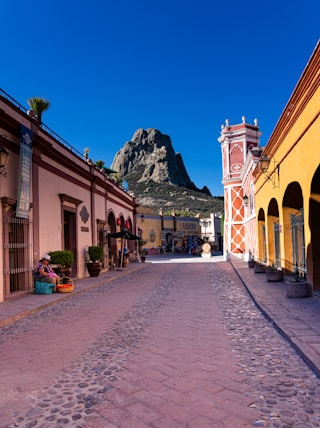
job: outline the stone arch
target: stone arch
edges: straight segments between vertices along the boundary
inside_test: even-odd
[[[311,235],[311,241],[308,246],[307,251],[307,274],[308,280],[313,286],[313,290],[320,290],[320,221],[319,223],[320,215],[320,165],[319,165],[313,177],[311,184],[311,189],[309,201],[309,224]]]
[[[281,265],[280,246],[280,238],[279,215],[279,209],[277,200],[274,198],[272,198],[269,203],[268,207],[267,218],[267,259],[269,263],[275,263],[279,266]]]
[[[266,237],[266,227],[265,214],[264,210],[260,207],[258,214],[258,229],[257,233],[258,243],[258,256],[260,261],[262,261],[266,262],[267,258]]]
[[[284,268],[287,273],[292,273],[294,270],[294,266],[296,262],[294,259],[295,258],[293,248],[294,248],[293,237],[293,229],[292,225],[294,217],[300,215],[303,211],[303,196],[301,187],[298,182],[291,182],[287,187],[284,195],[282,204],[283,218],[283,223],[282,228],[284,244]],[[304,240],[304,226],[302,223],[301,238],[299,238]],[[301,251],[306,251],[303,249],[304,245],[301,241]],[[305,253],[303,257],[305,260]]]
[[[116,263],[117,259],[117,247],[116,238],[108,238],[109,259],[109,265],[113,265]],[[108,233],[115,233],[116,231],[116,219],[114,214],[111,210],[108,215],[107,221],[108,227]]]
[[[137,241],[135,240],[128,240],[127,243],[127,249],[128,249],[130,254],[134,254],[137,250]],[[131,218],[128,214],[128,216],[125,222],[125,226],[131,233],[135,234],[135,231],[133,231],[133,223]]]
[[[123,214],[120,214],[119,216],[119,220],[118,218],[119,222],[120,230],[123,230],[125,227],[125,220]]]

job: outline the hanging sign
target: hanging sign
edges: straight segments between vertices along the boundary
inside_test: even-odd
[[[33,132],[21,124],[20,137],[20,157],[19,178],[18,193],[17,202],[16,217],[24,218],[29,219],[30,197],[30,184],[31,180],[32,160],[32,146]]]

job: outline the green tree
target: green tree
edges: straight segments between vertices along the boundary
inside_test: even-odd
[[[104,166],[105,162],[102,160],[98,160],[95,162],[95,166],[100,170],[102,170]]]
[[[49,109],[51,105],[49,101],[44,98],[38,97],[32,97],[27,100],[29,106],[35,113],[38,119],[39,125],[43,124],[42,123],[42,113]]]

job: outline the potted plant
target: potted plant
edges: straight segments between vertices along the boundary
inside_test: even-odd
[[[42,113],[49,109],[50,105],[51,105],[49,101],[44,98],[40,97],[32,97],[27,99],[27,102],[30,108],[34,113],[35,117],[38,121],[40,127],[42,124]]]
[[[148,251],[144,248],[144,244],[145,245],[147,241],[143,240],[139,240],[139,251],[141,262],[145,262],[146,257],[148,253]]]
[[[259,262],[255,262],[254,267],[254,272],[257,273],[265,273],[266,271],[266,266],[263,264]]]
[[[99,246],[89,246],[88,249],[89,262],[87,262],[87,269],[90,276],[91,277],[96,277],[100,274],[102,267],[101,259],[103,258],[103,248]]]
[[[312,296],[312,291],[311,287],[306,278],[305,274],[301,275],[297,266],[296,265],[293,275],[290,277],[286,277],[285,286],[285,293],[288,298],[303,298]]]
[[[266,265],[256,261],[254,265],[254,272],[257,273],[265,273],[266,271]]]
[[[66,276],[70,277],[71,275],[71,266],[73,262],[74,258],[73,252],[70,250],[56,250],[58,251],[53,251],[49,253],[53,267],[54,272],[62,276]]]
[[[275,282],[282,281],[283,279],[283,273],[282,269],[279,269],[276,263],[273,263],[267,267],[266,270],[266,277],[267,281],[271,282]]]
[[[148,253],[146,249],[142,249],[140,253],[141,262],[145,262],[146,258],[146,257]]]
[[[254,257],[250,251],[249,250],[249,254],[248,267],[250,268],[254,268],[255,264],[255,260]]]

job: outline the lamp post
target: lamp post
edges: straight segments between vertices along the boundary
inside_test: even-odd
[[[199,223],[202,228],[202,225],[205,229],[205,234],[204,239],[207,240],[206,233],[206,228],[211,226],[211,221],[209,220],[200,220]]]

